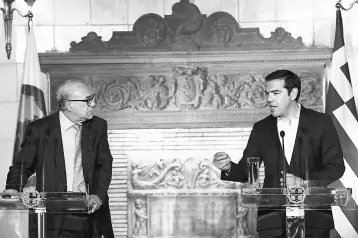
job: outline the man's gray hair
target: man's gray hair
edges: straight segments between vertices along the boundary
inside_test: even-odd
[[[73,86],[79,84],[86,85],[83,80],[77,79],[71,79],[64,81],[58,88],[56,94],[56,99],[60,110],[64,110],[65,108],[65,102],[69,100],[72,93]]]

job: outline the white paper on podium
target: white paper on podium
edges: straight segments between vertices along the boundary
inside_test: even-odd
[[[300,209],[299,207],[286,207],[286,217],[303,217],[304,215],[304,209]]]
[[[0,210],[0,230],[1,232],[0,237],[13,238],[28,238],[28,234],[29,228],[28,226],[29,222],[29,211],[27,210]]]

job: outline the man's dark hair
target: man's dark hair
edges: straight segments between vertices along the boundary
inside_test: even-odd
[[[284,89],[285,87],[288,91],[288,94],[290,94],[293,88],[297,88],[298,91],[297,96],[295,99],[297,102],[299,98],[301,90],[301,85],[300,76],[299,78],[296,74],[289,70],[276,70],[265,77],[265,81],[268,82],[273,80],[280,79],[284,80],[285,82]]]

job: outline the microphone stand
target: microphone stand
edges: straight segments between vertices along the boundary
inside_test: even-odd
[[[308,161],[308,154],[307,147],[306,136],[306,132],[305,128],[302,128],[301,133],[302,137],[302,141],[303,151],[305,163],[305,180],[307,184],[309,180],[309,176]]]
[[[283,175],[282,173],[283,179],[283,186],[281,187],[286,188],[287,188],[286,175],[286,163],[285,152],[285,148],[284,139],[285,133],[286,132],[282,131],[281,130],[280,135],[282,139],[282,167],[283,171],[282,169]]]
[[[48,140],[49,134],[50,133],[46,132],[43,145],[42,158],[41,175],[42,173],[41,182],[41,194],[40,192],[41,205],[35,209],[35,213],[37,213],[37,220],[38,238],[46,238],[47,229],[46,226],[46,212],[45,201],[46,197],[45,190],[45,148],[47,148],[48,144]]]

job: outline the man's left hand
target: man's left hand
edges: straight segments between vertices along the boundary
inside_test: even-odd
[[[99,209],[102,204],[102,202],[99,197],[100,196],[94,195],[88,195],[88,206],[90,210],[89,213],[93,213]]]
[[[303,178],[302,180],[301,178],[289,173],[286,173],[286,183],[287,187],[297,187],[302,186],[303,182]],[[283,186],[283,178],[280,179],[281,187]],[[282,170],[281,173],[282,175]]]

